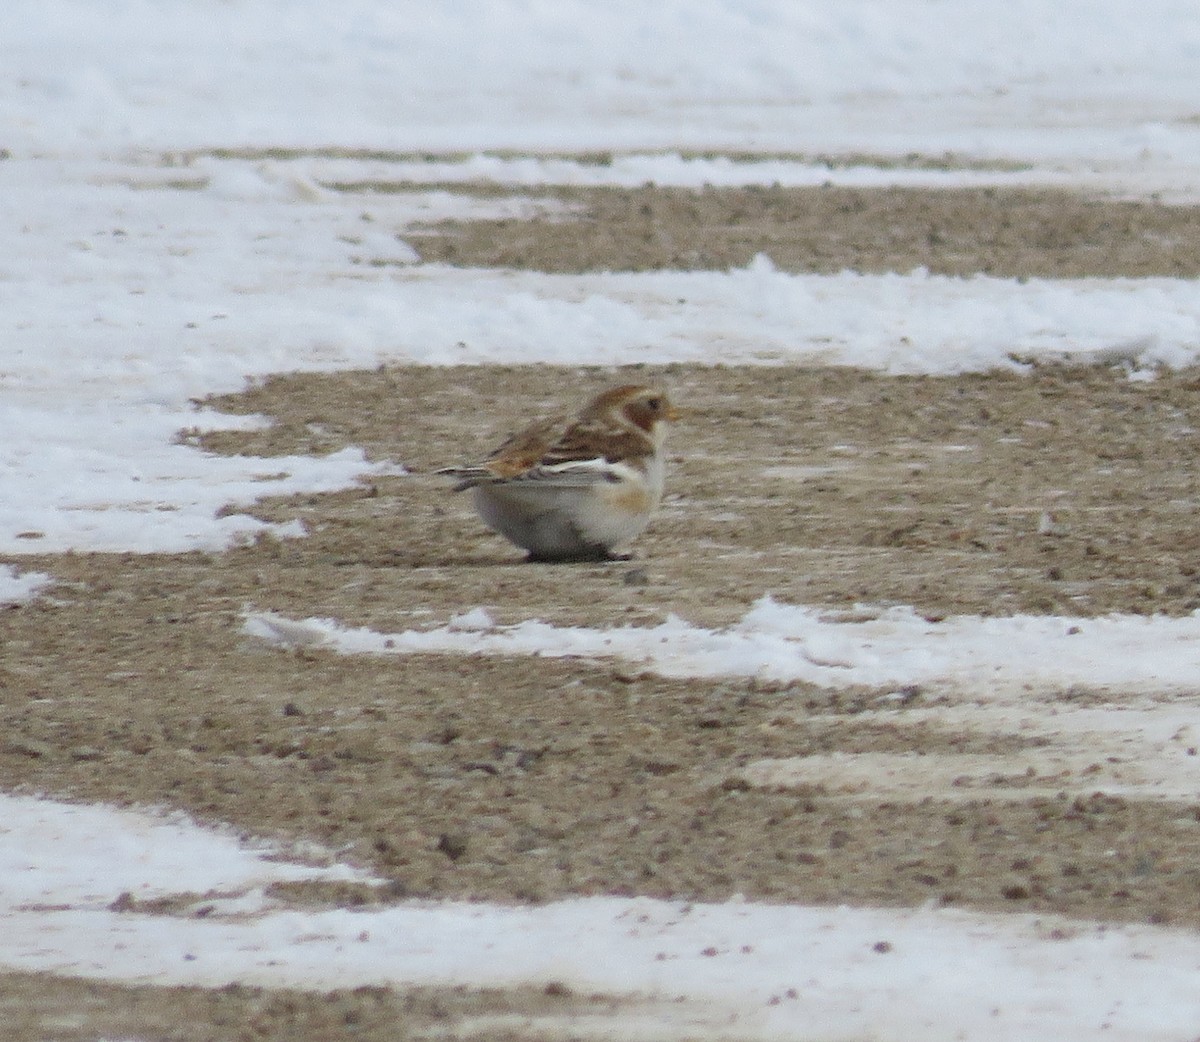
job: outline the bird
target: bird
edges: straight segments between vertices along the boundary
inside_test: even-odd
[[[562,415],[536,421],[508,439],[479,464],[444,468],[438,473],[455,479],[454,492],[472,489],[475,508],[485,524],[527,552],[527,560],[544,562],[629,560],[629,555],[615,551],[644,531],[662,498],[665,466],[664,446],[668,425],[680,416],[663,389],[639,384],[625,384],[607,389],[590,400],[574,418]]]

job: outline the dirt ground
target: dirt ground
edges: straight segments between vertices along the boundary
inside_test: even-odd
[[[318,840],[389,880],[389,887],[280,886],[279,897],[309,906],[445,897],[527,902],[583,893],[911,906],[927,903],[1200,927],[1200,806],[1075,792],[903,802],[883,790],[849,797],[814,786],[759,788],[745,782],[745,766],[763,759],[842,751],[1015,753],[1020,738],[904,724],[905,710],[933,705],[929,692],[910,691],[890,720],[859,720],[884,692],[723,680],[677,681],[605,661],[423,656],[381,659],[269,648],[241,634],[246,607],[393,631],[435,625],[482,604],[502,623],[538,618],[561,625],[657,624],[670,612],[707,627],[733,624],[761,595],[833,609],[906,603],[932,619],[960,613],[1189,613],[1200,607],[1199,373],[1180,371],[1133,383],[1122,368],[1050,366],[959,378],[888,378],[846,368],[671,367],[625,370],[549,368],[411,368],[274,378],[209,405],[274,417],[269,430],[179,435],[212,453],[324,453],[355,444],[412,472],[336,493],[263,501],[252,511],[267,520],[303,520],[309,537],[185,555],[28,555],[7,560],[56,577],[52,595],[4,611],[0,672],[0,786],[70,799],[165,806],[261,835]],[[482,223],[409,238],[428,259],[558,270],[730,267],[763,250],[789,270],[930,270],[1040,276],[1198,274],[1200,211],[1052,193],[750,190],[687,192],[652,190],[562,193],[580,219]],[[532,412],[549,412],[630,376],[664,383],[687,413],[672,435],[667,501],[629,563],[529,566],[431,472],[484,451]],[[457,1028],[474,1038],[522,1037],[516,1028],[472,1029],[473,1018],[603,1004],[604,996],[370,989],[321,996],[279,991],[131,988],[0,975],[0,1006],[10,1039],[400,1039]]]

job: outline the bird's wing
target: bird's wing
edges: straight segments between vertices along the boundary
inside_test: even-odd
[[[607,423],[587,420],[581,420],[566,429],[543,453],[539,463],[542,468],[596,460],[612,463],[627,459],[635,459],[651,454],[654,446],[642,433],[615,427]]]
[[[578,459],[560,463],[539,464],[518,476],[503,482],[511,487],[544,488],[584,488],[600,483],[625,480],[629,475],[629,468],[623,463],[614,463],[602,458]]]
[[[436,473],[458,479],[453,491],[460,491],[481,484],[489,484],[511,480],[520,477],[540,462],[546,451],[568,426],[566,416],[556,416],[535,423],[511,436],[481,463],[441,469]]]
[[[484,462],[472,466],[449,468],[437,472],[457,479],[455,492],[481,484],[526,483],[540,487],[583,487],[597,482],[623,480],[619,461],[647,456],[651,448],[644,437],[592,420],[582,420],[569,424],[560,416],[534,424],[511,437]]]
[[[569,429],[566,416],[556,416],[535,423],[508,438],[482,465],[500,479],[517,477],[542,462],[547,452],[564,434]]]

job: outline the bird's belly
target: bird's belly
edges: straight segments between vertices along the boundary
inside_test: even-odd
[[[498,484],[477,486],[474,490],[475,505],[483,522],[517,545],[538,556],[549,557],[589,556],[607,551],[636,537],[648,524],[656,499],[644,486],[628,482],[600,483],[578,488],[558,487],[540,488],[533,484]]]

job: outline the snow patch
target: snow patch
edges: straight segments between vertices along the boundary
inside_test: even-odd
[[[764,596],[733,626],[718,631],[695,626],[673,615],[657,626],[627,626],[602,629],[557,626],[537,620],[497,627],[481,608],[478,623],[384,633],[365,628],[348,628],[331,619],[286,620],[272,613],[247,612],[244,631],[275,644],[322,643],[342,653],[393,655],[419,653],[520,655],[622,659],[673,677],[743,676],[772,681],[799,681],[825,687],[916,685],[981,693],[988,698],[1023,696],[1029,690],[1050,691],[1084,683],[1146,693],[1191,692],[1200,664],[1200,613],[1184,617],[1117,615],[1088,619],[1048,616],[979,617],[962,615],[932,622],[907,606],[873,610],[862,606],[849,613],[784,604]]]
[[[23,603],[31,600],[54,581],[52,577],[43,573],[31,572],[20,572],[11,565],[0,565],[0,605],[10,605]]]

